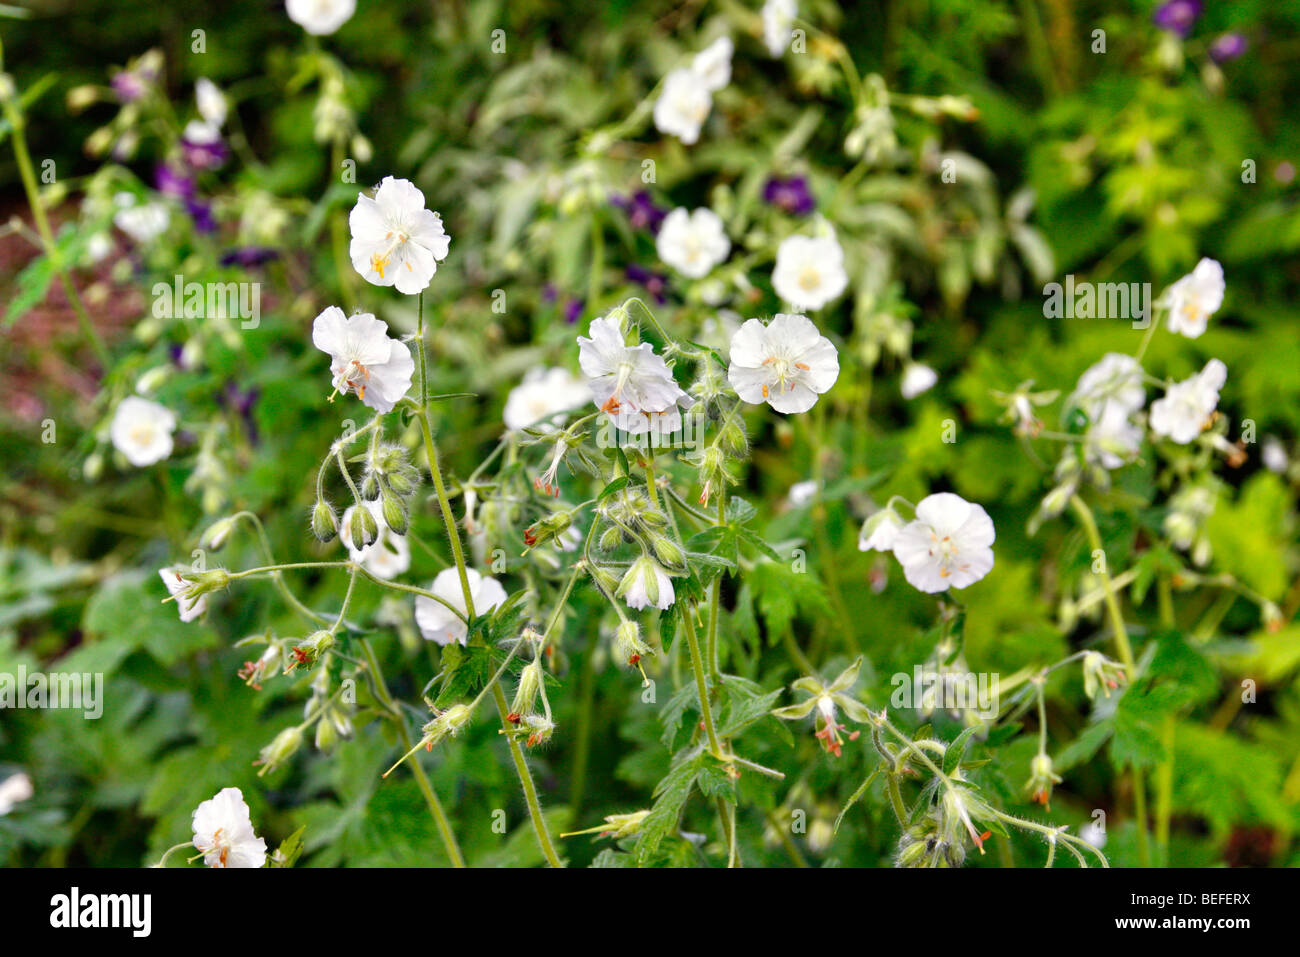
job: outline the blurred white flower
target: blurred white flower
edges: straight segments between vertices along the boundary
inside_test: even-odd
[[[190,622],[202,614],[206,609],[207,594],[201,594],[196,597],[188,597],[187,594],[192,586],[181,577],[180,573],[181,569],[176,567],[159,569],[159,574],[170,595],[175,599],[181,622]]]
[[[907,581],[922,592],[935,593],[952,588],[964,588],[983,578],[994,566],[994,555],[991,547],[995,539],[995,528],[984,508],[950,492],[929,495],[916,506],[916,519],[897,533],[893,551],[902,566]]]
[[[333,33],[352,17],[356,7],[356,0],[286,0],[286,11],[291,20],[304,28],[310,35],[328,35]]]
[[[1090,423],[1084,437],[1084,449],[1087,460],[1109,470],[1118,468],[1135,458],[1140,449],[1143,436],[1143,430],[1133,422],[1129,410],[1115,400],[1103,404],[1099,417]]]
[[[779,246],[772,281],[774,289],[779,297],[801,311],[821,308],[844,292],[848,281],[842,249],[834,236],[811,237],[796,235],[785,238]]]
[[[118,208],[113,219],[115,225],[138,244],[145,245],[163,233],[170,223],[170,211],[164,203],[156,201],[139,204],[134,194],[122,192],[116,195],[114,201]]]
[[[1268,470],[1278,474],[1285,474],[1289,467],[1289,459],[1285,448],[1277,438],[1269,437],[1264,442],[1261,451],[1262,462]]]
[[[424,638],[444,646],[454,641],[465,645],[468,631],[466,624],[442,603],[421,594],[415,599],[415,620]],[[496,579],[482,575],[475,569],[467,568],[466,573],[476,615],[483,615],[504,602],[507,596],[504,589]],[[457,569],[453,567],[440,572],[429,589],[460,612],[465,613],[464,591]]]
[[[239,788],[227,787],[218,792],[214,797],[201,803],[192,815],[193,845],[204,855],[204,863],[210,867],[231,868],[259,868],[264,866],[266,859],[266,844],[264,839],[256,836],[251,822],[250,811]]]
[[[365,506],[375,519],[378,529],[377,539],[369,545],[359,549],[354,547],[351,536],[351,520],[358,505],[352,505],[344,511],[339,527],[339,537],[349,553],[349,557],[378,578],[390,580],[406,572],[410,564],[410,548],[405,536],[393,532],[385,522],[381,501],[364,501]]]
[[[899,532],[904,528],[904,523],[891,506],[878,511],[866,519],[860,531],[858,547],[861,552],[871,550],[885,552],[892,551]]]
[[[216,85],[206,78],[198,78],[195,86],[196,104],[201,119],[188,123],[183,136],[192,142],[203,144],[215,142],[220,138],[220,131],[227,118],[228,112],[228,104],[224,95]]]
[[[336,392],[345,394],[350,390],[355,392],[365,405],[381,413],[387,413],[403,398],[411,386],[415,365],[406,344],[387,335],[387,324],[368,313],[360,313],[348,318],[338,306],[329,306],[314,320],[312,338],[314,346],[331,356],[332,383]]]
[[[681,428],[680,404],[690,400],[677,384],[671,371],[662,357],[655,354],[651,345],[643,342],[634,347],[627,346],[617,321],[607,318],[598,318],[589,327],[590,338],[578,337],[579,361],[597,406],[608,414],[619,428],[634,434],[649,432],[669,433]]]
[[[662,91],[654,106],[653,117],[656,128],[662,133],[676,136],[686,145],[694,144],[698,139],[701,128],[712,108],[712,96],[705,80],[693,68],[680,68],[670,72],[665,78]]]
[[[790,45],[793,28],[793,22],[797,14],[797,0],[766,0],[761,13],[763,27],[764,41],[772,57],[781,57]]]
[[[1081,828],[1079,834],[1080,839],[1098,849],[1104,848],[1107,838],[1105,829],[1099,824],[1094,821],[1090,821]]]
[[[30,777],[26,773],[20,772],[7,777],[0,785],[0,816],[7,815],[16,804],[29,800],[35,794]]]
[[[729,253],[731,244],[721,219],[709,208],[700,208],[690,212],[683,207],[671,211],[663,221],[656,242],[658,254],[665,263],[687,277],[697,279],[704,277],[717,265],[724,261]]]
[[[425,208],[425,196],[411,181],[390,176],[382,179],[373,199],[361,193],[349,217],[351,236],[349,254],[355,270],[370,283],[381,286],[394,286],[403,294],[415,294],[427,287],[437,269],[437,264],[449,254],[449,240],[439,215]]]
[[[731,66],[734,49],[733,41],[727,36],[721,36],[694,57],[691,67],[710,94],[724,88],[729,84],[731,76]]]
[[[831,388],[838,377],[839,367],[836,348],[806,316],[779,313],[766,325],[756,318],[746,321],[731,340],[728,379],[742,401],[754,404],[769,403],[776,411],[788,414],[806,412],[817,402],[818,396]]]
[[[1209,317],[1221,307],[1226,287],[1222,265],[1213,259],[1202,258],[1192,272],[1175,282],[1162,297],[1169,310],[1168,325],[1170,331],[1192,338],[1199,337],[1206,329]]]
[[[620,583],[616,592],[616,597],[623,598],[629,607],[638,610],[651,606],[663,610],[669,608],[675,600],[675,594],[671,578],[655,560],[643,554],[631,564]]]
[[[1211,359],[1200,373],[1169,387],[1164,397],[1152,403],[1150,411],[1150,425],[1155,434],[1169,438],[1176,443],[1187,444],[1194,440],[1210,423],[1219,398],[1219,391],[1225,383],[1227,371],[1225,366],[1219,359]]]
[[[173,433],[177,424],[176,416],[168,409],[152,401],[136,396],[128,396],[119,403],[110,426],[110,439],[115,448],[123,454],[132,465],[139,467],[151,465],[168,457],[173,449]]]
[[[937,383],[938,377],[936,372],[929,366],[914,362],[908,364],[904,370],[900,384],[900,392],[905,399],[910,400],[927,391]]]
[[[520,384],[509,392],[503,413],[504,422],[508,430],[516,431],[532,426],[547,432],[554,431],[555,425],[541,420],[591,402],[592,394],[586,383],[573,376],[566,368],[539,368],[529,370]]]
[[[796,483],[790,487],[787,497],[791,507],[799,508],[811,503],[817,496],[821,488],[821,484],[818,480],[812,479]]]
[[[1071,402],[1086,413],[1091,421],[1098,422],[1103,416],[1106,406],[1113,403],[1128,413],[1141,409],[1145,401],[1145,390],[1143,384],[1143,370],[1137,360],[1131,356],[1119,353],[1109,353],[1084,372],[1078,382]]]

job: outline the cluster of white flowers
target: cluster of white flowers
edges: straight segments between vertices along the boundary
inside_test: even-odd
[[[772,281],[776,295],[799,311],[809,311],[821,308],[837,298],[845,291],[848,281],[842,248],[833,233],[814,237],[797,235],[786,238],[779,246]]]
[[[697,55],[689,66],[673,70],[664,79],[662,89],[653,109],[653,117],[656,128],[662,133],[677,136],[684,144],[691,145],[697,141],[703,124],[712,110],[712,95],[730,83],[733,43],[729,37],[722,36]]]
[[[1071,401],[1088,416],[1089,422],[1083,446],[1088,460],[1107,469],[1118,468],[1137,455],[1142,439],[1142,431],[1132,417],[1143,408],[1145,397],[1142,368],[1134,357],[1118,353],[1108,353],[1081,375]]]
[[[891,551],[902,566],[906,580],[923,593],[937,593],[953,588],[965,588],[986,576],[993,569],[995,532],[993,522],[983,508],[952,493],[938,493],[927,496],[916,507],[914,521],[905,524],[891,506],[881,510],[865,522],[859,540],[859,550]]]
[[[239,788],[227,786],[212,798],[201,803],[192,815],[193,846],[202,853],[205,865],[216,868],[260,868],[265,865],[267,853],[265,840],[256,835],[252,824],[250,810]]]
[[[656,244],[658,253],[663,262],[688,278],[701,279],[728,257],[731,245],[721,218],[708,208],[701,208],[690,212],[684,208],[673,209],[665,218],[658,234]]]

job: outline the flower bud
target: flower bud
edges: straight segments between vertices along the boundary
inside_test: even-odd
[[[336,745],[339,739],[337,727],[323,715],[316,725],[314,742],[316,749],[323,753],[329,754]]]
[[[295,726],[281,731],[272,741],[261,750],[259,760],[255,763],[260,764],[259,777],[274,770],[293,756],[301,747],[303,736],[301,728]]]
[[[367,507],[358,507],[353,510],[349,531],[353,548],[359,550],[372,544],[378,539],[378,523]]]
[[[685,555],[680,546],[666,536],[655,536],[651,541],[651,547],[660,563],[670,570],[685,571]]]
[[[224,546],[235,526],[236,520],[233,516],[220,519],[208,527],[200,537],[199,542],[200,547],[215,551],[219,550]]]
[[[647,655],[652,654],[652,650],[641,640],[639,624],[629,620],[621,622],[615,634],[615,653],[618,660],[628,665],[637,665],[641,659]]]
[[[407,509],[402,500],[392,493],[386,492],[382,494],[382,514],[386,525],[397,535],[405,535],[409,526],[409,517]]]
[[[323,499],[318,499],[313,509],[311,520],[312,533],[320,542],[329,542],[338,534],[339,526],[337,512]]]

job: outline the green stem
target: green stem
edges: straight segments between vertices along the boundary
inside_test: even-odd
[[[506,735],[507,742],[524,794],[530,817],[540,848],[550,867],[559,869],[564,866],[557,854],[551,841],[542,812],[533,780],[520,746],[513,736]],[[493,684],[493,697],[504,728],[509,728],[511,724],[508,720],[509,706],[499,682]]]

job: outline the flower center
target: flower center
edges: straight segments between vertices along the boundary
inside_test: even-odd
[[[350,388],[356,392],[359,398],[364,399],[370,373],[367,367],[362,364],[356,359],[352,359],[337,372],[333,381],[334,392],[328,397],[328,401],[332,402],[335,394],[346,394]]]
[[[156,435],[155,430],[151,425],[145,424],[139,424],[132,427],[129,432],[130,437],[133,442],[140,446],[146,446],[152,444]]]
[[[372,254],[370,261],[371,268],[378,274],[380,278],[384,278],[384,274],[395,251],[409,240],[409,236],[403,231],[390,232],[384,238],[391,241],[389,245],[382,253],[378,252]]]
[[[817,289],[821,285],[820,274],[815,265],[809,264],[802,269],[799,275],[798,282],[799,287],[806,292],[811,292]]]

